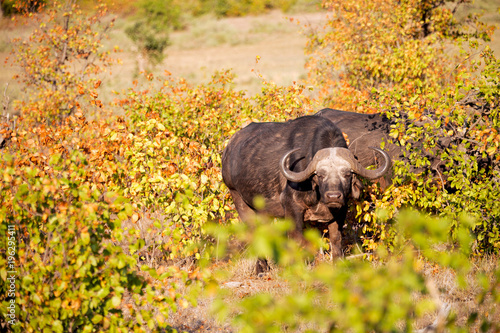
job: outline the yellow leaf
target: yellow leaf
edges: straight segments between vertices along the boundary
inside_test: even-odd
[[[4,173],[4,181],[7,182],[11,182],[12,180],[12,178],[10,174],[6,173]]]
[[[213,201],[212,206],[213,210],[218,210],[220,206],[219,207],[219,202],[217,198],[216,197]]]
[[[180,300],[179,302],[181,306],[181,307],[185,309],[189,307],[189,303],[184,299]]]
[[[90,234],[87,232],[82,232],[80,235],[82,240],[84,244],[85,245],[89,244],[90,240]]]

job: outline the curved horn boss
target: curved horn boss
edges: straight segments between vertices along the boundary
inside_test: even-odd
[[[356,159],[352,153],[352,152],[345,148],[334,147],[336,148],[328,148],[318,151],[314,156],[312,160],[308,165],[305,170],[298,172],[291,171],[287,166],[289,158],[292,154],[301,149],[294,149],[287,152],[280,160],[280,170],[286,179],[293,182],[301,182],[306,180],[315,173],[317,164],[320,161],[331,156],[331,152],[335,150],[337,155],[343,158],[350,164],[352,171],[362,177],[370,179],[375,179],[384,175],[391,168],[391,158],[386,152],[379,148],[373,147],[368,147],[380,153],[383,157],[384,162],[383,162],[382,166],[374,170],[365,169]]]
[[[290,181],[295,182],[301,182],[307,180],[315,171],[317,160],[316,162],[314,158],[308,165],[305,170],[300,172],[296,172],[289,170],[288,165],[289,156],[295,152],[300,150],[299,148],[288,151],[281,159],[280,162],[280,169],[285,178]]]
[[[346,160],[350,163],[352,171],[362,177],[370,179],[375,179],[379,178],[389,171],[391,164],[391,159],[389,155],[383,150],[379,148],[373,147],[368,147],[371,149],[376,151],[380,153],[383,157],[384,162],[383,162],[382,166],[374,170],[365,169],[348,149],[339,149],[338,153]]]

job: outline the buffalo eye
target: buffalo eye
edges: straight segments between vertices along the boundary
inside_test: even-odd
[[[345,169],[341,171],[342,176],[346,178],[349,178],[351,175],[351,170],[349,169]]]

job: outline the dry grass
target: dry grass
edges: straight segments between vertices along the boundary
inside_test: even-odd
[[[307,74],[304,66],[306,59],[303,50],[307,39],[301,32],[305,24],[310,24],[312,29],[322,27],[327,15],[322,12],[309,12],[285,14],[279,11],[273,11],[264,15],[233,18],[216,19],[211,16],[198,17],[189,19],[186,30],[171,33],[171,45],[166,52],[167,56],[163,63],[157,66],[153,72],[157,74],[163,74],[167,71],[178,77],[183,77],[195,83],[207,82],[216,70],[231,69],[236,76],[235,81],[237,89],[246,91],[251,95],[259,92],[262,86],[261,81],[256,72],[261,73],[265,79],[273,81],[280,85],[287,85],[305,78]],[[115,27],[110,34],[110,39],[105,42],[105,49],[111,49],[117,45],[123,52],[115,56],[121,60],[121,64],[113,67],[110,75],[106,74],[101,78],[103,82],[100,97],[106,103],[116,98],[112,91],[121,91],[131,86],[133,80],[137,78],[136,48],[123,31],[131,23],[125,18],[118,18]],[[3,91],[9,83],[8,93],[13,101],[20,96],[20,86],[12,77],[19,69],[4,62],[12,48],[11,39],[26,36],[29,32],[29,25],[14,26],[7,18],[0,21],[0,28],[4,32],[0,38],[0,59],[2,66],[0,73],[0,86]],[[485,11],[484,19],[490,23],[500,23],[500,16],[494,9],[494,5],[487,1],[478,1],[469,11]],[[496,54],[500,54],[500,31],[496,30],[491,45]],[[303,2],[307,6],[316,8],[317,4],[313,2],[309,5]],[[260,56],[260,62],[256,62],[256,56]]]
[[[317,27],[325,20],[325,13],[283,14],[277,10],[264,15],[236,18],[216,19],[210,16],[194,18],[190,20],[186,30],[171,33],[172,44],[167,50],[165,60],[152,71],[161,76],[167,71],[178,77],[183,77],[194,83],[203,83],[210,80],[216,70],[231,69],[235,75],[235,83],[238,90],[247,90],[250,95],[259,92],[261,88],[261,80],[255,71],[260,72],[265,79],[273,81],[280,85],[287,85],[306,77],[304,48],[306,37],[300,33],[302,26],[296,22],[309,23]],[[115,97],[114,90],[119,92],[132,86],[132,81],[138,78],[137,57],[136,48],[124,31],[130,23],[127,18],[118,18],[114,28],[110,33],[110,39],[105,42],[105,49],[112,50],[116,45],[123,51],[115,56],[121,63],[111,68],[110,74],[103,75],[100,96],[102,102],[111,102]],[[20,69],[11,63],[5,63],[12,49],[11,39],[27,36],[30,30],[28,26],[14,26],[4,19],[0,25],[4,33],[0,38],[0,59],[2,66],[0,73],[0,87],[4,88],[8,84],[8,93],[12,100],[20,98],[20,85],[12,78]],[[289,21],[289,17],[294,17],[294,22]],[[257,55],[261,59],[257,64],[256,60]]]
[[[487,256],[480,258],[472,258],[470,262],[472,266],[471,270],[466,279],[467,287],[462,289],[457,283],[455,277],[455,273],[449,269],[438,268],[428,264],[424,269],[424,273],[427,279],[434,284],[439,294],[440,301],[452,305],[452,314],[456,315],[458,325],[465,325],[468,317],[474,312],[491,319],[497,317],[500,322],[500,304],[495,303],[491,298],[491,296],[487,296],[485,302],[480,307],[478,304],[478,298],[483,291],[478,282],[478,276],[483,275],[490,281],[492,281],[495,270],[498,269],[499,260],[499,256]],[[474,331],[479,331],[479,323],[470,328]]]
[[[273,267],[268,274],[262,277],[258,277],[254,275],[255,264],[255,260],[247,259],[240,259],[233,262],[230,260],[220,262],[211,269],[214,277],[216,278],[221,290],[220,295],[223,295],[223,301],[230,307],[245,298],[260,293],[268,293],[275,296],[282,295],[290,293],[287,283],[279,274],[281,269]],[[197,306],[183,309],[171,314],[169,321],[170,325],[179,330],[190,332],[233,332],[237,330],[228,321],[222,322],[218,319],[218,314],[214,311],[213,306],[214,296],[206,295],[200,295]],[[231,317],[237,314],[232,313]]]
[[[286,15],[277,10],[262,16],[235,18],[229,18],[218,20],[208,17],[196,18],[186,30],[172,33],[172,45],[167,51],[167,56],[164,62],[156,68],[160,72],[166,70],[177,76],[186,78],[194,82],[208,82],[215,71],[230,68],[235,75],[235,82],[237,89],[247,91],[251,95],[261,91],[261,80],[255,72],[260,72],[266,79],[271,80],[280,85],[287,85],[306,77],[306,72],[304,68],[305,60],[303,49],[307,38],[300,33],[301,26],[296,23],[298,19],[303,22],[309,21],[313,24],[321,24],[326,16],[322,13],[294,14],[294,23],[287,20]],[[260,62],[256,61],[256,56],[260,56]]]

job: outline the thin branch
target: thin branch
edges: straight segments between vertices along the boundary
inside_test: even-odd
[[[436,166],[432,168],[435,172],[436,171],[441,181],[441,184],[443,192],[445,192],[446,191],[445,186],[445,182],[443,177],[438,167],[442,164],[442,161],[440,161]]]
[[[428,279],[426,282],[426,286],[431,296],[438,307],[439,311],[436,318],[433,323],[420,330],[416,330],[415,332],[419,333],[442,332],[445,326],[448,317],[451,310],[451,304],[446,303],[441,301],[440,294],[438,289],[436,285],[432,279]]]
[[[7,95],[7,91],[9,84],[10,83],[6,83],[6,86],[4,90],[3,108],[3,113],[6,114],[10,101],[10,97]]]
[[[361,254],[352,255],[344,258],[344,259],[349,260],[360,258],[361,258],[365,256],[368,258],[372,257],[374,255],[370,253],[359,253]]]

